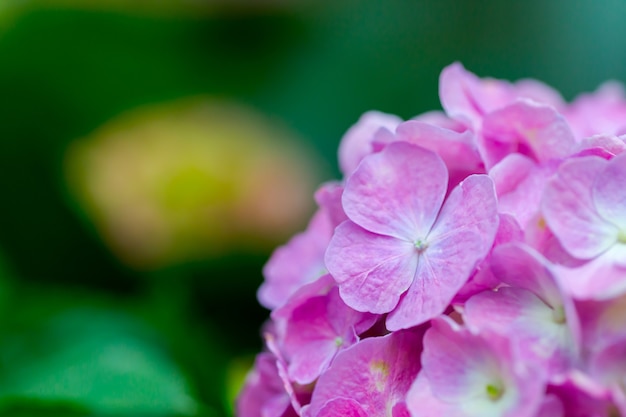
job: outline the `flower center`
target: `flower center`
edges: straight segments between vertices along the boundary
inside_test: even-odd
[[[617,238],[618,242],[625,244],[626,244],[626,230],[619,230]]]
[[[555,323],[560,324],[564,324],[566,321],[565,313],[564,308],[563,306],[556,306],[552,311],[552,319]]]
[[[428,243],[420,239],[419,239],[414,242],[414,245],[416,249],[419,254],[423,253],[428,247]]]
[[[486,387],[486,392],[489,399],[493,401],[496,401],[500,399],[504,393],[504,388],[499,384],[488,384]]]

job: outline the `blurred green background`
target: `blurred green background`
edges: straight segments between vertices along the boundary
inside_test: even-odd
[[[337,177],[336,148],[343,133],[366,110],[377,109],[407,118],[438,107],[437,82],[440,70],[457,59],[477,75],[511,79],[534,77],[556,87],[569,101],[579,92],[594,90],[604,79],[626,79],[626,1],[521,1],[390,0],[386,1],[226,0],[117,1],[111,0],[0,0],[0,331],[0,415],[67,415],[230,416],[233,398],[254,355],[262,348],[260,329],[268,313],[255,301],[262,267],[274,247],[305,226],[314,206],[311,194],[315,183]]]

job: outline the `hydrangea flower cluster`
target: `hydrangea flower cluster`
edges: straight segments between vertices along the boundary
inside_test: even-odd
[[[488,416],[527,417],[626,416],[626,98],[620,84],[608,83],[568,105],[555,90],[532,79],[515,82],[479,78],[456,63],[441,72],[439,93],[444,112],[430,112],[406,121],[392,115],[369,111],[345,134],[338,150],[343,181],[324,184],[315,195],[319,208],[306,230],[275,251],[264,270],[265,280],[258,292],[260,303],[273,311],[264,331],[267,351],[259,355],[236,404],[239,417],[319,417],[342,416],[437,417]]]

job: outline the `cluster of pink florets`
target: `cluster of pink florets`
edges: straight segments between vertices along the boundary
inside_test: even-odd
[[[379,112],[368,112],[344,135],[338,154],[344,181],[322,185],[315,198],[320,207],[305,231],[277,250],[264,269],[265,281],[259,291],[260,302],[273,311],[264,331],[268,351],[259,355],[238,400],[238,417],[323,416],[455,417],[468,416],[552,417],[567,416],[626,416],[626,99],[620,85],[613,82],[568,104],[552,89],[531,79],[514,83],[477,77],[456,63],[444,69],[440,79],[440,98],[445,112],[426,113],[408,121]]]

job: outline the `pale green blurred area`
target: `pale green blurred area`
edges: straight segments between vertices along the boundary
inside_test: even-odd
[[[474,2],[449,0],[309,1],[251,0],[172,1],[72,0],[0,0],[0,339],[0,415],[133,415],[229,416],[233,399],[254,354],[262,348],[259,330],[267,315],[254,298],[263,266],[273,247],[303,227],[314,206],[312,196],[296,205],[295,183],[310,195],[312,183],[338,177],[336,150],[342,134],[365,110],[376,109],[408,118],[439,107],[437,84],[440,69],[457,60],[479,75],[511,79],[534,77],[553,85],[569,100],[579,92],[592,90],[606,79],[626,80],[626,1],[611,0],[603,2],[579,1]],[[194,121],[185,114],[196,105],[207,102],[212,110]]]
[[[142,107],[117,117],[87,137],[74,142],[68,149],[64,163],[69,190],[85,215],[86,223],[94,225],[106,244],[122,262],[136,269],[153,270],[168,266],[223,256],[235,251],[265,252],[287,240],[291,234],[305,223],[312,213],[311,197],[322,178],[320,156],[293,133],[250,109],[235,103],[208,97],[194,97],[163,104]]]

